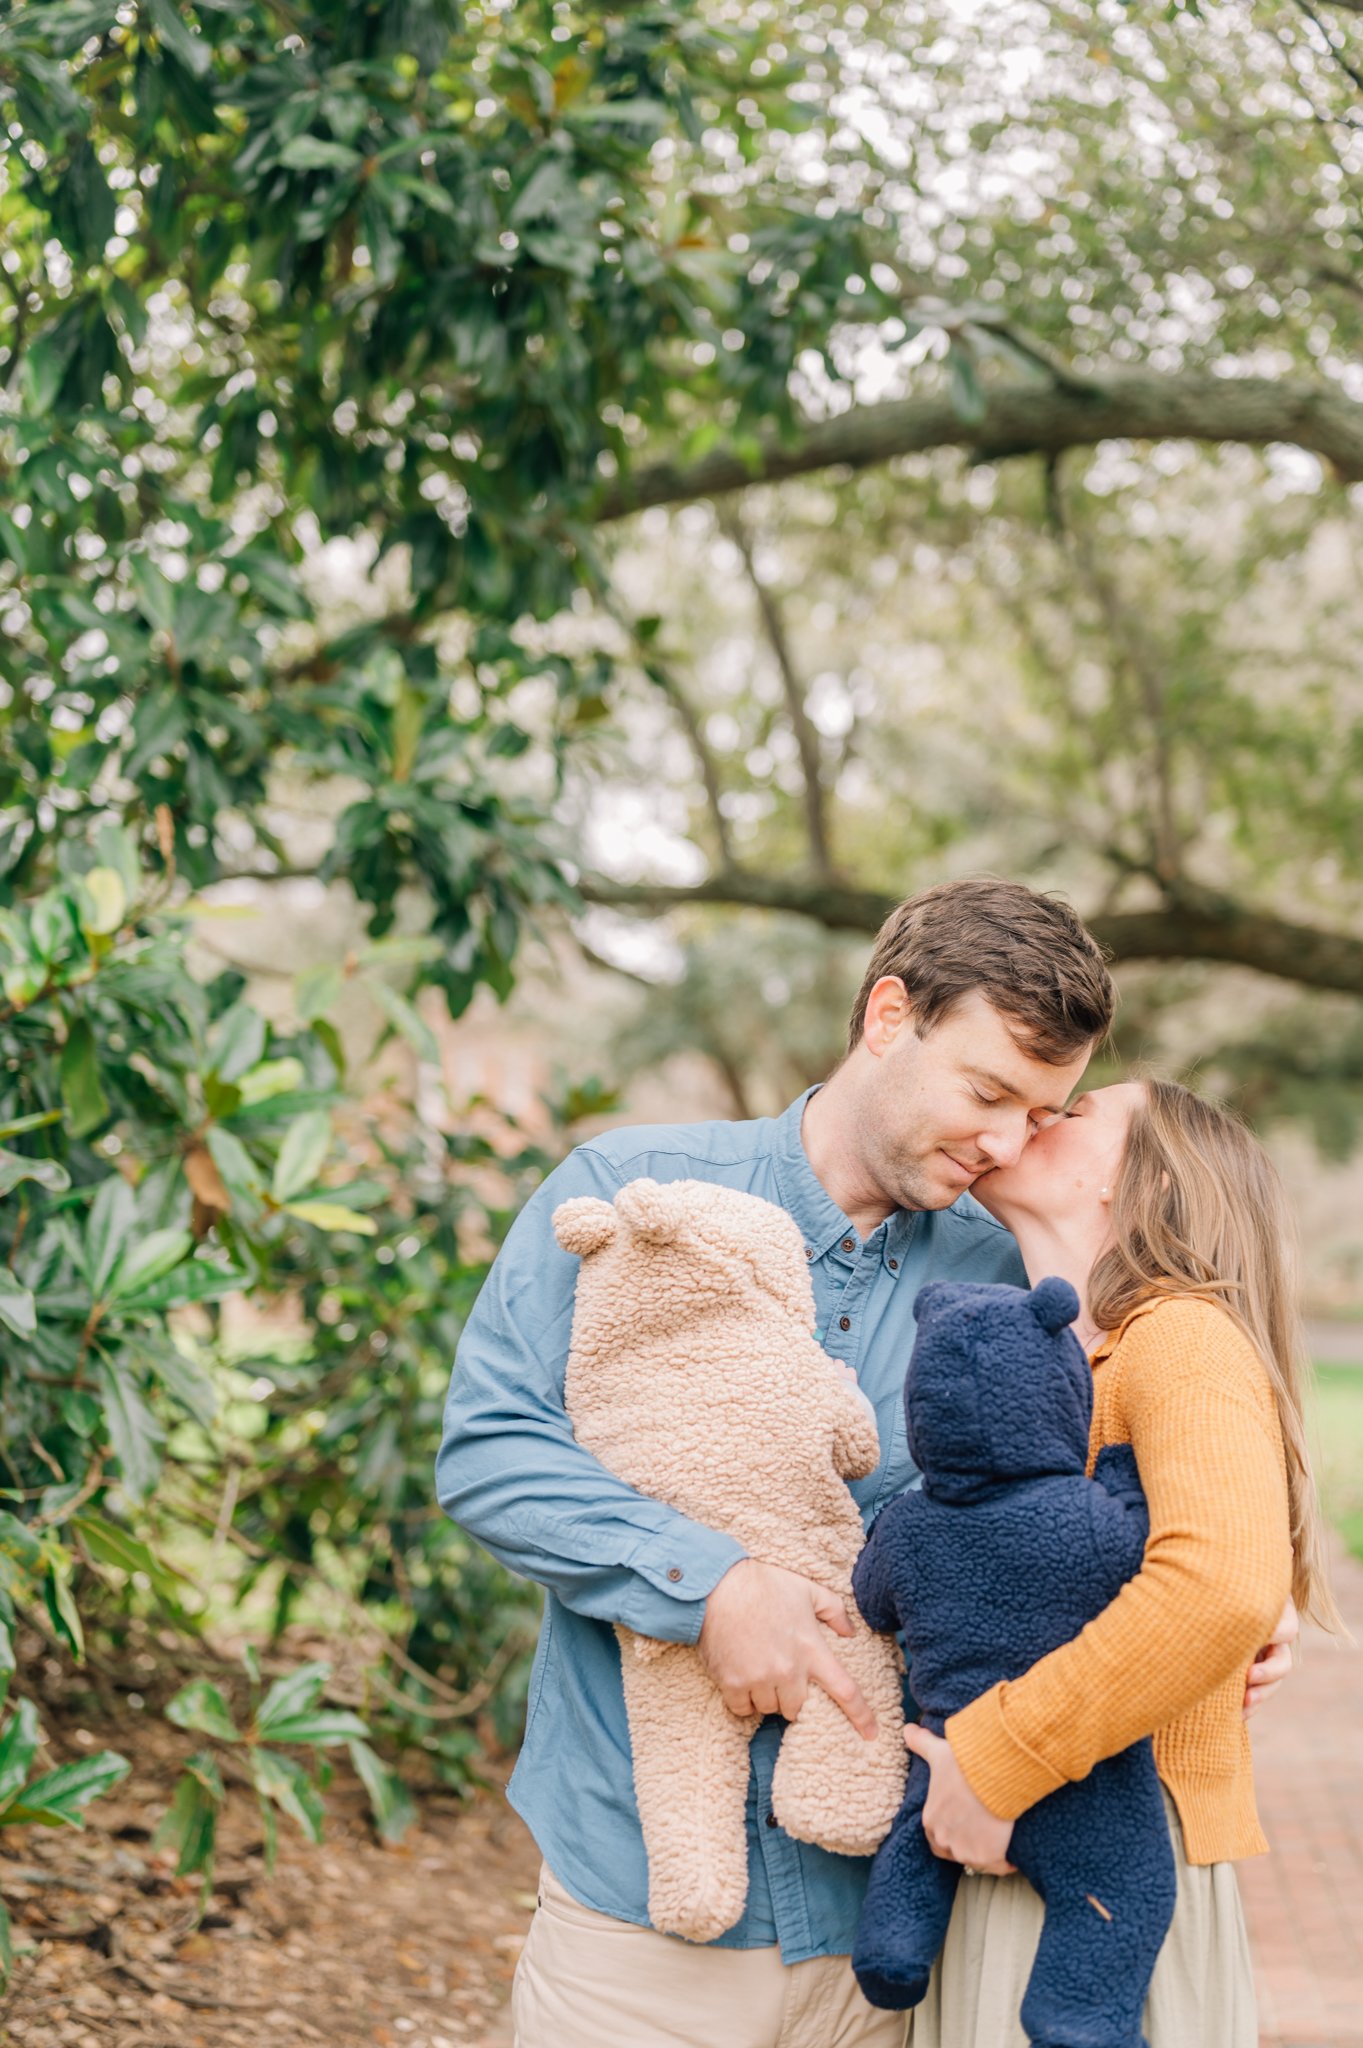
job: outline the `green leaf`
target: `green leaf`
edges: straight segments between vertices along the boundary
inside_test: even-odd
[[[7,1194],[23,1181],[33,1181],[53,1194],[63,1192],[70,1187],[70,1177],[65,1167],[55,1160],[33,1159],[0,1148],[0,1195]],[[27,1123],[39,1119],[23,1119]]]
[[[18,1283],[7,1268],[0,1268],[0,1321],[17,1334],[23,1336],[32,1335],[37,1327],[36,1309],[32,1291]]]
[[[320,1695],[332,1668],[328,1661],[317,1660],[303,1664],[274,1682],[257,1710],[254,1721],[255,1732],[261,1736],[272,1735],[275,1721],[292,1719],[312,1709]]]
[[[149,18],[155,27],[163,46],[198,78],[205,76],[212,65],[212,48],[205,39],[192,33],[172,0],[142,0]]]
[[[264,1053],[267,1037],[266,1019],[244,1000],[238,1000],[218,1017],[208,1035],[207,1045],[212,1069],[223,1082],[236,1081],[258,1065]]]
[[[234,1743],[242,1739],[236,1727],[224,1697],[219,1688],[205,1678],[191,1682],[181,1689],[167,1705],[164,1711],[167,1719],[184,1729],[207,1734],[225,1742]]]
[[[357,170],[364,161],[359,152],[335,141],[310,135],[300,135],[288,142],[280,153],[280,162],[292,169],[322,169]]]
[[[38,419],[50,412],[64,381],[69,363],[79,343],[80,329],[77,322],[62,318],[30,340],[24,353],[22,367],[23,387],[29,411]]]
[[[239,1291],[250,1278],[242,1269],[221,1266],[217,1261],[219,1255],[215,1253],[208,1256],[198,1256],[177,1266],[171,1273],[149,1283],[134,1294],[122,1298],[120,1306],[141,1313],[158,1313],[188,1303],[218,1299]]]
[[[172,1336],[163,1341],[140,1341],[137,1346],[139,1356],[144,1357],[161,1384],[203,1428],[210,1428],[216,1420],[219,1408],[218,1392],[208,1374],[194,1358],[179,1349]]]
[[[4,1903],[0,1900],[0,1991],[5,1987],[12,1972],[14,1959],[9,1915]]]
[[[399,1842],[417,1817],[415,1804],[402,1778],[381,1760],[367,1743],[356,1740],[347,1745],[350,1759],[365,1788],[379,1837],[386,1843]]]
[[[81,887],[89,899],[91,910],[82,920],[83,929],[90,934],[107,935],[116,932],[124,921],[127,905],[127,898],[122,877],[113,869],[106,867],[93,867],[79,878]]]
[[[258,1791],[277,1805],[297,1823],[309,1841],[317,1844],[322,1840],[323,1806],[318,1788],[301,1765],[270,1750],[254,1749],[250,1758],[253,1778]]]
[[[306,1077],[302,1062],[294,1057],[285,1057],[259,1064],[241,1078],[239,1085],[243,1105],[253,1106],[299,1089]]]
[[[86,1137],[108,1118],[109,1104],[101,1082],[95,1036],[89,1019],[81,1015],[71,1023],[60,1057],[59,1074],[61,1092],[69,1114],[69,1129],[74,1137]]]
[[[333,963],[326,962],[300,973],[295,980],[295,1006],[300,1022],[310,1023],[330,1010],[340,995],[343,979],[340,967]]]
[[[91,1557],[131,1575],[136,1572],[144,1574],[158,1593],[173,1601],[177,1600],[180,1582],[178,1575],[160,1560],[147,1544],[108,1519],[84,1510],[71,1518],[69,1528],[84,1544]]]
[[[211,1869],[214,1857],[217,1813],[225,1797],[220,1773],[212,1756],[201,1752],[192,1757],[177,1783],[170,1807],[153,1835],[153,1848],[171,1847],[177,1851],[176,1873],[183,1876]]]
[[[216,1124],[209,1126],[204,1136],[207,1148],[229,1192],[247,1201],[259,1195],[261,1178],[247,1149],[233,1133]]]
[[[337,1709],[287,1716],[272,1721],[268,1731],[272,1742],[308,1744],[326,1746],[354,1739],[367,1739],[369,1732],[367,1725],[351,1711]]]
[[[108,1291],[109,1300],[114,1300],[137,1293],[178,1266],[193,1249],[195,1240],[187,1229],[163,1228],[151,1232],[135,1244],[118,1267]]]
[[[309,1200],[284,1203],[285,1212],[320,1229],[338,1231],[347,1231],[364,1236],[377,1235],[378,1226],[373,1219],[340,1204],[322,1199]]]
[[[64,1765],[29,1782],[24,1791],[23,1800],[10,1807],[4,1816],[6,1820],[36,1821],[43,1825],[81,1825],[79,1813],[91,1800],[105,1792],[126,1775],[130,1768],[128,1760],[116,1752],[105,1751]]]
[[[82,1623],[70,1588],[69,1567],[54,1563],[50,1565],[44,1583],[44,1599],[49,1617],[58,1635],[65,1640],[77,1664],[85,1662],[85,1647]]]
[[[278,1822],[275,1807],[263,1793],[258,1793],[258,1803],[261,1817],[264,1847],[264,1863],[267,1874],[273,1874],[277,1862],[278,1844]]]
[[[102,1394],[106,1427],[119,1465],[123,1486],[134,1500],[143,1500],[155,1484],[161,1469],[160,1448],[164,1439],[163,1430],[124,1369],[101,1356],[97,1368]]]
[[[659,129],[667,125],[670,117],[667,105],[662,101],[638,98],[610,100],[593,106],[572,108],[565,118],[577,126],[614,124]]]
[[[85,1229],[84,1250],[85,1273],[93,1296],[100,1297],[116,1268],[136,1222],[136,1200],[134,1190],[121,1174],[115,1171],[99,1184],[90,1206]]]
[[[283,1203],[313,1182],[332,1141],[332,1120],[325,1110],[319,1109],[304,1114],[290,1125],[279,1152],[272,1181],[272,1193],[276,1202]]]
[[[63,1421],[79,1438],[88,1439],[93,1436],[99,1425],[102,1415],[102,1409],[99,1401],[83,1389],[71,1388],[62,1390],[59,1406]]]
[[[174,621],[175,587],[148,554],[137,554],[131,557],[130,571],[141,609],[152,626],[167,633],[171,632]],[[146,698],[139,706],[139,713],[150,714],[159,711],[163,717],[170,716],[173,722],[165,731],[160,730],[160,718],[155,733],[147,733],[146,738],[153,752],[162,752],[179,737],[186,728],[188,715],[184,706],[169,698]],[[135,722],[134,731],[141,731],[140,726]]]
[[[438,1042],[429,1026],[408,1000],[379,979],[366,977],[365,985],[402,1036],[425,1061],[438,1064],[440,1055]]]
[[[30,1699],[20,1699],[0,1738],[0,1808],[5,1807],[25,1783],[38,1744],[40,1729],[36,1707]]]
[[[62,1112],[58,1109],[51,1109],[9,1119],[0,1124],[0,1141],[35,1129],[61,1122]],[[55,1164],[55,1162],[37,1162],[41,1164]]]
[[[11,1583],[22,1583],[23,1579],[41,1569],[43,1553],[41,1544],[31,1533],[25,1524],[7,1510],[0,1510],[0,1563],[10,1568],[8,1574]]]

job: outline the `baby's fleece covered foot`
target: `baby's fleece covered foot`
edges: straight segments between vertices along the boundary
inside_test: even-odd
[[[920,2003],[926,1993],[932,1964],[943,1943],[959,1878],[959,1866],[936,1857],[927,1844],[921,1819],[930,1775],[923,1764],[913,1766],[904,1803],[874,1861],[852,1953],[853,1970],[867,2002],[887,2010],[905,2010]]]
[[[783,1829],[794,1838],[849,1856],[869,1856],[884,1842],[903,1798],[907,1760],[903,1737],[902,1663],[895,1645],[870,1631],[857,1613],[852,1638],[831,1637],[838,1658],[862,1692],[876,1720],[876,1734],[871,1740],[863,1739],[834,1700],[817,1685],[812,1687],[798,1718],[785,1729],[773,1776],[772,1804]]]

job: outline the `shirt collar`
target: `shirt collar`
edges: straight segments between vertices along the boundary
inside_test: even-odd
[[[795,1099],[777,1120],[774,1163],[783,1203],[801,1231],[808,1259],[812,1262],[821,1258],[847,1237],[858,1243],[857,1229],[824,1188],[812,1168],[802,1142],[801,1127],[805,1106],[821,1084],[815,1084]],[[917,1213],[900,1209],[892,1211],[881,1231],[880,1257],[892,1272],[898,1270],[918,1222]]]
[[[1089,1354],[1091,1364],[1095,1366],[1107,1358],[1117,1347],[1122,1337],[1134,1321],[1154,1310],[1164,1297],[1157,1295],[1137,1303],[1125,1316],[1114,1331],[1105,1333]]]

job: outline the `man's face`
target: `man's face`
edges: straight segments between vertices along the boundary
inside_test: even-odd
[[[874,1063],[869,1071],[866,1126],[860,1134],[862,1155],[885,1196],[906,1209],[938,1209],[951,1205],[980,1174],[1015,1163],[1034,1131],[1062,1109],[1087,1065],[1088,1048],[1064,1065],[1053,1065],[1019,1048],[1007,1020],[977,991],[964,998],[921,1039],[914,1030],[912,1008],[899,980],[887,977],[874,989],[867,1011],[864,1044]]]

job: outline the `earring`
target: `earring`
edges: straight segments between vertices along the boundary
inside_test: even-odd
[[[1111,1190],[1107,1187],[1103,1187],[1100,1191],[1100,1198],[1109,1198]]]

